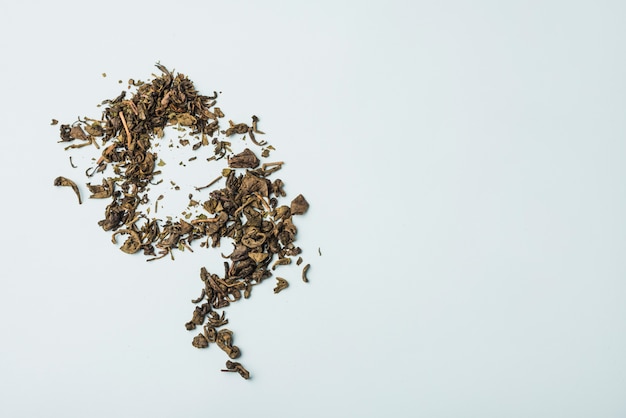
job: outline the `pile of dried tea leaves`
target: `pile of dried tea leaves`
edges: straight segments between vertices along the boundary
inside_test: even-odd
[[[128,80],[135,92],[127,99],[125,90],[116,98],[102,102],[104,110],[100,119],[80,118],[74,123],[60,125],[61,142],[68,144],[66,150],[91,146],[97,148],[99,156],[84,174],[89,178],[99,175],[102,179],[100,184],[85,183],[92,199],[109,199],[103,218],[97,223],[106,231],[112,231],[113,243],[120,235],[126,238],[119,248],[127,254],[143,253],[152,262],[178,251],[191,250],[195,240],[204,248],[220,247],[223,238],[229,239],[233,246],[229,255],[224,255],[224,272],[222,276],[201,268],[200,275],[203,285],[200,296],[192,301],[196,305],[191,320],[185,324],[186,330],[203,329],[192,341],[193,346],[201,349],[216,343],[232,360],[240,357],[240,350],[233,342],[233,332],[223,326],[228,324],[223,308],[250,295],[252,287],[270,277],[278,266],[291,264],[295,257],[297,266],[302,262],[301,249],[295,245],[297,230],[292,216],[304,214],[310,206],[301,194],[287,205],[279,201],[286,196],[282,179],[270,179],[271,175],[282,168],[283,162],[262,162],[254,151],[248,148],[237,154],[232,152],[230,138],[236,136],[248,137],[255,146],[261,149],[261,158],[267,158],[274,148],[255,136],[264,134],[257,127],[258,117],[252,116],[250,124],[229,122],[224,130],[219,122],[225,115],[217,105],[217,92],[210,96],[201,95],[185,75],[171,72],[162,65],[156,64],[161,74],[147,82]],[[207,199],[196,200],[189,193],[189,203],[181,218],[150,216],[150,204],[164,197],[149,197],[150,187],[164,181],[156,179],[163,175],[154,142],[164,137],[167,126],[184,130],[195,143],[183,138],[179,143],[196,151],[203,147],[213,146],[213,154],[207,162],[225,160],[227,167],[217,170],[218,177],[206,186],[195,188],[199,192],[206,189]],[[53,185],[71,187],[82,204],[80,190],[75,181],[58,176]],[[250,373],[239,363],[228,360],[224,371],[236,372],[247,379]],[[286,288],[289,282],[277,276],[275,294]],[[307,281],[308,264],[302,269],[302,281]],[[225,187],[211,190],[221,179],[225,179]]]

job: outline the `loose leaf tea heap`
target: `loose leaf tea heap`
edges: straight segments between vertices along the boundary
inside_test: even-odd
[[[231,240],[232,248],[229,255],[224,255],[224,273],[220,276],[202,267],[199,274],[203,284],[200,296],[192,301],[196,305],[190,321],[185,324],[186,330],[203,329],[192,341],[194,347],[205,348],[214,343],[231,359],[239,358],[241,351],[235,344],[232,331],[224,327],[228,322],[223,309],[232,303],[250,296],[252,287],[269,278],[278,266],[291,264],[293,256],[298,256],[297,264],[302,263],[301,249],[295,245],[297,230],[292,216],[304,214],[310,205],[301,194],[286,205],[279,202],[286,196],[282,179],[270,179],[272,174],[281,169],[283,162],[262,162],[254,151],[248,148],[235,155],[229,138],[238,135],[244,140],[248,137],[255,146],[261,148],[261,157],[266,158],[274,148],[255,136],[265,134],[257,128],[259,117],[252,116],[250,125],[229,120],[227,129],[221,129],[220,120],[226,116],[217,105],[217,91],[210,96],[201,95],[185,75],[171,72],[162,65],[156,64],[161,73],[148,82],[129,80],[129,89],[136,86],[136,91],[127,99],[125,90],[116,98],[103,101],[104,110],[100,119],[82,118],[71,124],[60,124],[60,142],[67,144],[66,150],[94,146],[99,154],[94,164],[85,173],[90,179],[97,174],[102,177],[101,183],[85,183],[92,199],[109,199],[104,216],[98,223],[104,230],[112,232],[112,241],[125,237],[119,249],[128,254],[142,253],[151,261],[160,259],[177,251],[191,250],[195,240],[204,248],[221,247],[223,237]],[[189,194],[189,205],[179,218],[168,217],[164,220],[150,215],[153,200],[149,195],[150,187],[159,183],[166,163],[159,159],[155,147],[164,136],[167,126],[186,131],[190,138],[180,138],[180,145],[196,151],[212,145],[213,154],[207,162],[225,159],[227,167],[216,170],[217,178],[205,186],[195,188],[199,192],[207,189],[205,201],[195,200]],[[249,372],[239,363],[228,360],[223,371],[236,372],[248,380]],[[57,186],[70,186],[82,202],[76,182],[59,176],[53,183]],[[277,293],[288,287],[288,281],[279,277],[273,292]],[[223,177],[226,183],[223,188],[209,190]],[[164,195],[160,195],[154,199],[154,215]],[[308,263],[302,271],[302,280],[307,281]],[[176,191],[180,186],[169,180]],[[198,159],[195,154],[189,161]]]

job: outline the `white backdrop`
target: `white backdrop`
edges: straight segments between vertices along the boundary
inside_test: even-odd
[[[626,221],[625,167],[626,135],[626,6],[620,1],[315,1],[205,1],[69,2],[0,2],[0,74],[4,83],[0,100],[3,245],[0,254],[0,417],[199,417],[203,416],[344,417],[626,417]],[[188,75],[203,94],[221,90],[220,105],[230,118],[244,120],[257,113],[277,158],[287,162],[280,174],[290,199],[303,192],[312,208],[298,220],[298,242],[311,266],[308,285],[299,281],[299,269],[283,273],[292,286],[274,296],[272,279],[255,288],[252,297],[227,309],[251,381],[220,372],[226,357],[216,346],[201,351],[190,346],[194,334],[184,330],[200,288],[199,268],[213,261],[208,252],[199,250],[152,263],[120,252],[96,223],[103,217],[104,201],[88,201],[79,207],[71,191],[51,185],[59,174],[86,183],[81,173],[72,169],[51,118],[67,123],[79,116],[99,116],[98,102],[116,96],[125,85],[116,80],[148,79],[157,61]]]

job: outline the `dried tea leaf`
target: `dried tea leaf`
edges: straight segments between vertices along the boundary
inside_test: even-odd
[[[72,139],[76,139],[88,141],[90,140],[89,136],[86,134],[80,126],[75,126],[71,127],[69,135]]]
[[[193,116],[188,113],[181,113],[183,114],[178,114],[171,118],[171,120],[183,126],[192,126],[196,124],[197,123],[197,119]]]
[[[207,348],[209,344],[208,340],[206,338],[203,334],[199,334],[192,340],[192,345],[197,348]]]
[[[232,359],[236,358],[240,356],[240,351],[238,347],[232,344],[233,335],[231,330],[226,329],[222,329],[217,332],[217,336],[216,341],[217,345]]]
[[[276,267],[280,265],[286,265],[291,264],[292,261],[291,258],[280,258],[276,261],[274,263],[272,266],[272,270],[275,270]]]
[[[244,151],[228,159],[229,167],[234,168],[255,168],[259,166],[260,161],[252,151],[248,147]]]
[[[295,215],[299,214],[303,214],[307,211],[309,207],[309,204],[301,193],[291,202],[291,213]]]
[[[247,124],[243,123],[236,124],[231,120],[229,120],[229,123],[230,127],[226,130],[221,132],[227,136],[231,136],[235,134],[243,134],[247,133],[251,129],[250,128]]]
[[[93,136],[98,137],[104,135],[104,131],[102,127],[98,122],[93,122],[95,123],[85,125],[85,131],[89,134]]]
[[[288,282],[283,278],[279,277],[277,277],[277,284],[275,288],[274,289],[274,293],[278,293],[283,290],[289,286]]]
[[[266,260],[269,256],[269,254],[264,252],[252,252],[248,254],[249,258],[253,259],[257,264],[261,263]]]
[[[138,233],[135,231],[127,229],[119,230],[113,234],[112,239],[113,243],[116,243],[116,236],[119,234],[128,234],[129,236],[128,238],[120,248],[124,252],[129,254],[133,254],[139,251],[142,245],[141,240]]]
[[[57,186],[62,186],[71,187],[72,189],[75,193],[78,199],[80,205],[81,203],[82,205],[81,195],[80,197],[80,192],[77,185],[73,181],[61,176],[58,176],[54,181],[54,185]]]
[[[250,378],[250,373],[239,363],[228,360],[226,363],[226,369],[223,369],[220,371],[225,372],[236,372],[240,374],[240,376],[247,380],[248,379]]]
[[[85,184],[91,193],[90,198],[100,199],[107,198],[111,197],[114,191],[114,186],[115,182],[110,178],[103,180],[102,185],[92,185],[89,183]]]

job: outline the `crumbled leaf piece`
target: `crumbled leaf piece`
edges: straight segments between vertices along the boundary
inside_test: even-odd
[[[283,278],[279,277],[277,277],[277,283],[275,288],[274,289],[274,293],[278,293],[283,290],[289,286],[288,282]]]
[[[310,264],[308,264],[304,266],[302,273],[302,280],[305,282],[309,282],[308,278],[307,277],[307,273],[310,267]]]
[[[309,204],[301,193],[291,202],[291,213],[295,215],[300,214],[304,214],[308,209],[309,208]]]
[[[220,371],[225,372],[237,372],[242,377],[246,380],[250,378],[250,373],[239,363],[228,360],[226,363],[226,369],[223,369]]]
[[[217,332],[217,336],[216,341],[217,345],[232,359],[234,359],[240,356],[240,351],[238,347],[232,344],[233,336],[233,332],[227,329],[222,329]]]
[[[192,345],[197,348],[204,348],[208,347],[209,343],[205,336],[203,334],[199,334],[192,340]]]
[[[291,264],[292,261],[291,258],[280,258],[276,261],[274,263],[272,266],[272,270],[275,270],[276,267],[280,265],[286,265]]]
[[[252,151],[248,147],[244,151],[228,159],[229,167],[234,168],[255,168],[259,166],[260,161]]]
[[[128,234],[129,236],[122,246],[119,248],[124,252],[129,254],[133,254],[137,252],[141,249],[141,239],[139,238],[139,234],[135,231],[127,229],[122,229],[117,231],[113,234],[112,239],[113,243],[116,243],[116,236],[119,234]]]
[[[264,252],[251,252],[247,255],[258,264],[261,263],[266,260],[269,256],[269,254]]]
[[[100,199],[107,198],[111,197],[114,191],[114,187],[115,183],[113,179],[109,178],[108,179],[104,179],[101,185],[93,185],[90,183],[85,184],[91,193],[90,198]]]

